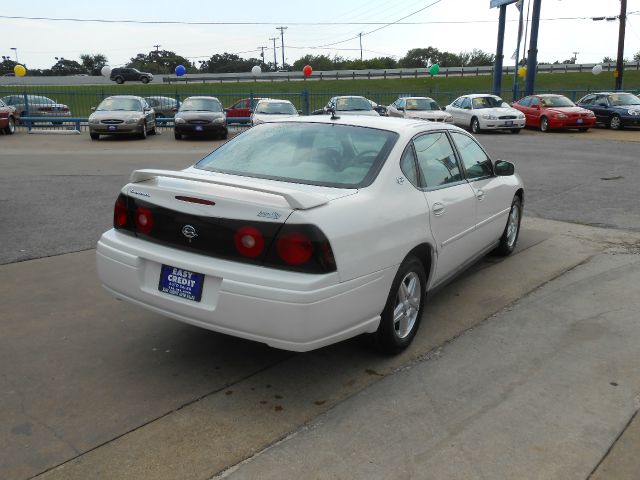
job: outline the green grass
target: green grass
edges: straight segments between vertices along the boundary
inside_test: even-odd
[[[311,110],[321,108],[331,96],[342,94],[364,95],[381,104],[388,105],[401,94],[425,95],[435,98],[441,105],[445,105],[460,95],[467,93],[491,92],[492,88],[492,76],[442,77],[421,77],[415,78],[372,79],[271,82],[266,81],[254,82],[156,84],[144,85],[137,83],[126,83],[122,85],[66,86],[0,86],[0,97],[12,93],[28,93],[44,95],[70,106],[74,116],[87,117],[91,107],[96,105],[106,96],[117,94],[130,94],[146,96],[159,95],[183,98],[187,96],[204,94],[217,96],[226,107],[237,100],[252,95],[277,97],[290,99],[298,108],[303,109],[301,92],[308,91]],[[614,78],[612,72],[604,72],[598,76],[587,73],[563,73],[539,74],[536,79],[536,91],[562,93],[574,99],[578,99],[587,92],[614,89]],[[625,76],[625,89],[637,93],[640,89],[640,71],[626,71]],[[512,100],[513,76],[503,76],[503,97],[507,102]],[[520,79],[521,92],[524,88],[524,82]]]

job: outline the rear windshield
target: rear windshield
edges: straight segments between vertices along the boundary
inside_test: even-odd
[[[219,101],[213,98],[209,99],[199,98],[187,98],[182,104],[179,111],[201,111],[222,112],[222,107]]]
[[[196,168],[223,173],[306,184],[344,188],[357,188],[369,185],[374,179],[398,137],[397,133],[376,129],[336,124],[279,122],[261,124],[232,139],[196,164]]]
[[[640,105],[640,99],[632,94],[614,94],[610,96],[611,104],[615,106],[623,106]]]
[[[341,111],[369,111],[374,109],[371,104],[367,99],[359,97],[338,97],[336,100],[336,110]]]
[[[100,103],[96,110],[99,111],[142,111],[142,106],[140,101],[136,99],[128,98],[107,98]]]
[[[566,97],[562,96],[543,96],[545,97],[540,97],[540,101],[544,107],[571,107],[576,105],[570,100]]]
[[[439,105],[433,100],[424,98],[426,99],[406,99],[406,110],[414,110],[425,111],[440,110]]]

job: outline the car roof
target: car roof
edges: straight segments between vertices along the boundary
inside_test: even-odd
[[[390,131],[400,134],[408,134],[418,129],[423,130],[447,130],[464,131],[458,127],[440,122],[426,122],[420,119],[408,119],[395,117],[347,115],[341,116],[338,114],[336,120],[329,116],[310,116],[290,117],[287,119],[274,119],[274,122],[318,123],[346,125],[372,128]]]
[[[275,99],[263,98],[265,99],[260,99],[260,103],[293,103],[289,100],[283,99]]]
[[[105,97],[105,99],[112,98],[135,99],[136,100],[144,100],[142,97],[134,95],[110,95],[112,96]]]
[[[412,99],[424,99],[432,101],[436,101],[434,99],[430,97],[418,96],[405,96],[403,97],[399,97],[399,99],[407,100]]]

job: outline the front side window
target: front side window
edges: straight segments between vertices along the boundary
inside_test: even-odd
[[[579,103],[587,105],[590,105],[594,103],[595,96],[593,95],[587,95],[580,100]]]
[[[293,122],[261,123],[226,143],[196,164],[196,168],[235,175],[341,188],[357,188],[369,185],[374,179],[399,136],[394,132],[369,128],[335,124]]]
[[[428,111],[440,110],[439,105],[433,100],[425,98],[416,98],[414,99],[407,99],[406,107],[408,111],[409,110]]]
[[[434,188],[439,187],[462,180],[462,178],[457,161],[452,147],[447,136],[444,132],[433,133],[425,134],[415,139],[414,144],[418,162],[418,166],[427,188]]]
[[[501,107],[504,102],[499,97],[489,96],[485,96],[483,97],[475,97],[472,101],[474,109],[493,108]]]
[[[526,107],[528,107],[530,106],[532,101],[532,97],[526,97],[517,102],[520,106]]]
[[[462,163],[467,174],[467,178],[471,180],[493,175],[491,161],[484,151],[472,137],[458,132],[451,132],[452,137],[456,145],[461,158]]]
[[[469,98],[464,98],[461,103],[461,104],[460,108],[465,109],[471,109],[471,104],[472,106],[471,99]]]

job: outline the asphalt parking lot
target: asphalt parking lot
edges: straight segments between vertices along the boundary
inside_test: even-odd
[[[489,256],[430,299],[423,326],[410,350],[395,358],[376,356],[357,339],[305,354],[294,354],[177,323],[108,297],[97,282],[93,249],[100,233],[110,227],[114,200],[133,169],[153,167],[179,169],[194,163],[218,143],[210,140],[175,141],[170,132],[146,139],[110,139],[92,142],[87,135],[31,135],[21,131],[12,136],[0,136],[0,273],[5,282],[0,294],[2,308],[0,348],[0,478],[306,478],[630,478],[637,473],[638,421],[633,419],[640,406],[639,339],[637,284],[640,277],[640,212],[637,199],[640,130],[615,132],[598,129],[585,133],[487,133],[478,137],[493,157],[512,160],[526,182],[525,219],[517,253],[504,261]]]

